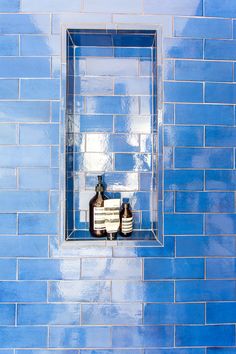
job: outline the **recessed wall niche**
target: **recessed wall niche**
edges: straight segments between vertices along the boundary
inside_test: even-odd
[[[93,195],[98,175],[102,174],[108,197],[129,200],[133,211],[134,223],[134,231],[131,238],[124,241],[162,241],[162,154],[161,93],[161,75],[159,35],[157,30],[149,29],[144,30],[130,29],[115,30],[91,29],[67,29],[66,92],[65,133],[65,230],[66,240],[101,240],[91,236],[88,230],[89,220],[89,201]]]

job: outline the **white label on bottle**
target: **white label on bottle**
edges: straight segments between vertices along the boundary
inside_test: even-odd
[[[94,207],[94,230],[105,230],[105,220],[104,207]]]
[[[131,217],[127,218],[123,217],[122,219],[121,226],[122,233],[124,233],[124,234],[132,232],[133,228],[133,218]]]

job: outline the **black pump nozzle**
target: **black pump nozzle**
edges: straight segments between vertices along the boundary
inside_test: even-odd
[[[102,183],[102,176],[100,175],[96,177],[98,178],[98,184],[96,186],[95,191],[98,192],[104,192],[104,187]]]

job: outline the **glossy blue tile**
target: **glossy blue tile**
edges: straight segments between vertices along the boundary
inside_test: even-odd
[[[21,4],[21,10],[24,12],[66,12],[64,11],[73,12],[79,12],[81,8],[81,1],[75,0],[71,0],[69,4],[64,4],[66,3],[62,0],[55,1],[51,0],[43,0],[39,3],[38,1],[34,0],[30,1],[26,0],[23,0]]]
[[[31,281],[12,281],[8,282],[4,281],[0,283],[0,289],[1,293],[0,300],[2,302],[47,302],[47,286],[46,282]]]
[[[90,76],[137,76],[138,74],[138,60],[134,58],[87,58],[86,63],[86,74]],[[77,67],[77,73],[78,71],[79,67],[78,69]]]
[[[50,59],[46,58],[14,57],[4,58],[6,57],[0,57],[0,76],[4,78],[5,77],[22,78],[26,77],[29,78],[46,77],[50,77]],[[1,15],[0,18],[1,21]]]
[[[139,189],[138,186],[138,180],[139,176],[138,173],[134,173],[124,172],[126,173],[113,172],[109,173],[109,172],[104,174],[103,179],[106,185],[106,190],[109,191],[136,191]],[[94,185],[96,184],[97,176],[98,175],[91,175],[87,174],[86,177],[85,181],[86,185],[86,189],[89,189],[94,190]],[[149,191],[150,189],[150,184],[148,189]]]
[[[0,256],[3,257],[48,257],[48,241],[47,237],[31,237],[23,236],[25,237],[17,236],[16,237],[12,236],[7,237],[2,235],[0,238]],[[5,227],[4,233],[9,235],[11,233],[7,231],[6,225]],[[14,220],[16,225],[16,217]],[[10,213],[5,215],[11,215]],[[5,222],[7,222],[7,218],[6,220]],[[15,231],[14,233],[16,233],[16,229]]]
[[[192,124],[223,125],[230,125],[234,124],[234,114],[233,107],[228,105],[217,105],[197,104],[193,105],[189,104],[179,104],[175,106],[176,124]]]
[[[222,2],[219,0],[206,0],[205,5],[205,16],[220,17],[231,17],[229,18],[235,17],[236,13],[236,5],[233,1],[229,0],[226,0],[223,5]]]
[[[228,303],[208,303],[206,309],[206,322],[209,324],[230,323],[234,323],[236,314],[236,304],[235,302],[232,302]]]
[[[81,349],[80,354],[143,354],[141,349],[127,349],[129,350],[123,349],[112,349],[102,350],[96,349],[94,350],[82,350]]]
[[[235,354],[236,352],[236,348],[208,348],[207,350],[207,354]]]
[[[147,78],[139,77],[132,78],[134,77],[119,77],[114,80],[114,94],[117,95],[151,95],[151,91],[152,87],[151,79]]]
[[[185,279],[204,278],[204,259],[199,259],[190,258],[188,259],[144,259],[144,279],[147,280],[170,279]]]
[[[175,110],[174,104],[164,104],[164,109],[163,116],[165,125],[166,124],[173,124],[174,120],[174,108]]]
[[[37,348],[41,346],[47,346],[47,331],[46,327],[17,327],[11,326],[13,327],[0,327],[0,338],[1,336],[0,346],[3,348],[16,348],[14,347],[23,348]]]
[[[1,326],[8,325],[6,326],[14,325],[15,323],[15,314],[16,308],[15,310],[15,305],[9,304],[1,304],[0,307],[0,322]],[[1,351],[0,352],[2,354],[3,354]]]
[[[164,189],[167,190],[175,190],[179,191],[184,190],[203,190],[204,180],[204,176],[203,171],[183,170],[167,170],[165,171],[164,184]]]
[[[204,172],[206,173],[205,177],[206,183],[206,190],[221,190],[234,191],[236,188],[236,171],[232,170],[215,170],[209,171],[211,170]]]
[[[203,232],[203,219],[202,215],[194,214],[166,214],[164,218],[164,224],[165,234],[168,235],[189,235],[193,234],[195,235],[202,234]]]
[[[229,325],[227,326],[215,326],[180,326],[176,328],[176,345],[179,346],[222,346],[227,345],[225,346],[230,346],[234,345],[235,341],[235,334],[234,327]]]
[[[32,144],[41,145],[49,145],[58,144],[59,142],[59,128],[58,124],[39,124],[29,125],[31,124],[23,125],[23,123],[20,127],[20,132],[19,130],[20,138],[20,144],[27,145],[34,145]]]
[[[50,33],[50,15],[35,14],[37,15],[27,14],[0,14],[0,33],[5,34],[33,34]]]
[[[173,327],[169,326],[153,326],[125,327],[127,326],[120,327],[118,326],[113,328],[112,335],[112,347],[117,348],[115,347],[135,348],[164,347],[168,347],[173,346],[174,336]]]
[[[44,102],[36,101],[32,102],[22,101],[6,101],[4,102],[0,102],[0,121],[3,122],[44,122],[49,121],[50,115],[50,107],[49,102]]]
[[[164,127],[164,142],[165,146],[203,146],[203,134],[204,132],[202,127],[197,127],[171,126],[168,126]]]
[[[79,281],[63,281],[57,282],[59,281],[50,282],[49,291],[49,301],[52,302],[65,302],[63,301],[72,302],[110,302],[110,290],[111,286],[110,281],[82,280]]]
[[[82,325],[121,325],[123,324],[128,325],[135,324],[137,325],[142,323],[142,308],[141,304],[131,304],[118,304],[94,305],[86,304],[82,305],[81,313],[82,319]]]
[[[60,260],[52,259],[48,260],[42,259],[35,260],[19,260],[18,267],[18,274],[20,280],[47,280],[76,279],[80,279],[80,262],[76,260]]]
[[[200,237],[202,236],[195,237],[197,236],[179,237],[176,240],[176,255],[179,257],[184,257],[215,256],[234,256],[234,252],[236,245],[236,239],[233,237],[222,236],[222,237],[215,236],[206,237],[208,236]]]
[[[199,59],[203,58],[203,44],[202,40],[198,39],[190,39],[170,38],[165,38],[164,43],[164,54],[165,58],[178,58],[195,59]]]
[[[206,275],[208,279],[231,279],[236,277],[236,259],[234,258],[230,259],[226,258],[217,258],[215,259],[207,259],[206,266]]]
[[[90,56],[95,57],[102,56],[109,57],[107,56],[113,57],[113,48],[111,47],[94,47],[78,46],[80,47],[75,47],[75,56],[78,57],[85,57]]]
[[[235,290],[236,282],[229,280],[196,280],[192,281],[191,280],[187,281],[180,281],[176,282],[176,302],[184,302],[191,301],[189,302],[210,301],[232,301],[236,300],[236,294]]]
[[[49,166],[50,162],[50,151],[48,147],[37,147],[31,146],[27,147],[11,146],[6,147],[0,147],[0,153],[2,157],[1,160],[0,165],[4,167],[35,167],[40,166],[45,167]]]
[[[203,88],[202,83],[198,83],[176,82],[165,82],[164,87],[164,98],[166,102],[202,102],[203,100]]]
[[[207,39],[205,43],[205,59],[216,60],[235,60],[236,56],[236,51],[235,47],[236,41],[234,40],[213,40]]]
[[[223,146],[230,147],[235,147],[236,145],[236,128],[230,127],[206,127],[206,146],[220,146],[225,147]]]
[[[205,94],[206,102],[217,103],[232,103],[230,104],[236,103],[236,85],[232,84],[225,84],[217,83],[213,84],[209,83],[206,83],[206,89]]]
[[[164,80],[174,80],[174,61],[172,60],[165,60],[164,63]]]
[[[124,115],[120,115],[118,116],[114,116],[114,128],[115,132],[120,133],[130,133],[128,132],[137,133],[141,133],[146,134],[144,133],[150,134],[151,132],[151,120],[150,115],[142,116],[129,115],[125,116]]]
[[[59,181],[59,174],[58,169],[38,168],[20,168],[19,171],[19,187],[22,189],[30,189],[43,190],[58,189]]]
[[[50,332],[50,340],[49,347],[54,348],[81,348],[79,347],[87,348],[85,347],[92,348],[101,347],[106,348],[111,346],[111,342],[110,327],[101,327],[97,326],[92,327],[86,326],[88,327],[77,326],[79,327],[51,327]]]
[[[223,62],[199,61],[190,61],[192,60],[184,61],[179,60],[175,62],[175,79],[182,81],[217,81],[215,82],[223,81],[221,82],[228,81],[233,81],[233,68],[232,63]]]
[[[21,98],[24,99],[52,100],[59,99],[60,97],[60,81],[57,79],[34,79],[26,80],[28,79],[25,79],[21,80]]]
[[[126,2],[122,0],[123,1],[115,0],[111,5],[108,0],[104,0],[100,2],[97,1],[87,0],[85,2],[85,11],[92,12],[107,12],[107,11],[109,7],[109,12],[128,13],[132,12],[136,13],[140,12],[142,8],[141,3],[139,0],[132,1],[132,3],[127,4]]]
[[[9,191],[0,191],[0,212],[34,211],[48,211],[48,201],[49,201],[47,192],[39,192]]]
[[[169,169],[173,168],[173,148],[171,147],[164,147],[163,155],[164,161],[164,167],[165,169]]]
[[[211,235],[228,235],[226,234],[232,235],[236,233],[236,215],[232,214],[223,214],[221,215],[207,215],[206,218],[206,234]]]
[[[28,350],[16,350],[16,353],[18,354],[77,354],[77,351],[75,350],[57,350],[43,349],[43,353],[42,353],[42,349],[35,349],[31,350],[27,349]]]
[[[175,208],[176,212],[211,212],[234,212],[235,208],[235,200],[233,192],[176,192],[176,201]]]
[[[18,36],[6,36],[2,35],[4,36],[0,36],[0,55],[3,56],[17,56],[19,51],[19,49]]]
[[[113,82],[112,78],[108,77],[83,77],[78,76],[80,77],[75,77],[75,84],[74,91],[75,89],[75,94],[88,95],[100,95],[98,94],[105,95],[111,95],[114,93],[113,86]]]
[[[12,145],[17,143],[17,134],[16,125],[10,124],[1,124],[0,127],[0,145]],[[1,82],[0,85],[1,87]]]
[[[233,168],[233,162],[232,149],[226,148],[175,148],[175,167],[178,168]]]
[[[16,266],[16,260],[14,259],[0,259],[0,280],[16,280],[16,271],[17,273]],[[0,312],[1,314],[1,310]]]
[[[142,274],[141,265],[141,259],[103,259],[87,258],[82,260],[81,267],[81,277],[84,279],[141,279]],[[129,270],[127,273],[127,268]]]
[[[19,94],[18,91],[18,80],[10,79],[11,80],[5,79],[1,79],[0,82],[0,99],[17,99]]]
[[[113,116],[111,115],[80,115],[79,119],[80,127],[80,132],[112,132],[113,128]]]
[[[86,151],[89,152],[139,152],[140,148],[140,136],[137,134],[109,134],[111,135],[105,134],[86,134]]]
[[[162,349],[147,349],[145,350],[145,354],[205,354],[205,349],[195,348],[176,348],[164,349],[160,348]]]
[[[16,188],[16,170],[12,168],[1,168],[0,171],[0,189],[12,189]]]
[[[18,317],[17,321],[18,325],[64,325],[75,325],[80,323],[80,304],[19,304],[18,307]]]
[[[126,57],[132,58],[130,57],[145,58],[150,58],[151,56],[151,48],[137,47],[133,48],[123,47],[114,47],[114,56],[117,57],[121,57],[128,58]]]
[[[13,0],[10,2],[7,0],[2,0],[0,6],[0,11],[3,12],[18,12],[20,7],[20,1],[18,0]]]
[[[173,282],[169,281],[162,281],[164,282],[158,281],[153,282],[151,281],[146,282],[136,281],[120,281],[116,280],[112,282],[112,302],[125,302],[129,301],[136,302],[169,302],[173,301],[174,297],[174,286]]]
[[[115,170],[118,171],[143,171],[143,172],[152,170],[151,169],[151,155],[149,154],[121,154],[117,153],[116,155],[115,153]]]
[[[21,38],[21,45],[20,54],[23,56],[41,56],[60,55],[60,37],[56,35],[46,36],[23,35],[22,35]]]
[[[19,230],[20,234],[52,234],[56,234],[58,229],[57,219],[58,219],[57,215],[53,213],[42,213],[38,214],[34,213],[30,214],[23,214],[23,213],[19,215]]]
[[[98,113],[99,114],[137,114],[139,111],[139,106],[138,97],[118,96],[96,96],[92,97],[86,97],[86,102],[87,112],[90,114]]]
[[[196,18],[176,17],[174,22],[174,26],[175,30],[174,32],[175,36],[180,37],[185,37],[200,38],[207,39],[205,38],[216,39],[232,39],[232,24],[230,20],[222,19],[200,18]]]
[[[150,0],[145,0],[144,3],[144,12],[147,13],[152,14],[156,13],[161,14],[174,14],[202,16],[202,1],[200,0],[194,0],[190,3],[186,0],[180,1],[182,0],[178,0],[173,3],[171,0],[169,0],[164,3],[159,0],[158,1]]]
[[[205,313],[204,304],[144,304],[144,324],[148,325],[153,324],[205,324]]]

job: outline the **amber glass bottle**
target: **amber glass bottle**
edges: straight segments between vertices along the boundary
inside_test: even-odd
[[[93,236],[98,237],[102,237],[106,236],[105,220],[104,205],[104,199],[108,199],[104,194],[104,187],[102,183],[102,176],[98,176],[98,183],[95,188],[96,194],[90,201],[89,204],[89,230],[92,235]]]
[[[133,220],[131,208],[129,203],[123,203],[122,208],[120,214],[120,232],[121,236],[126,237],[127,237],[131,236],[133,229]]]

